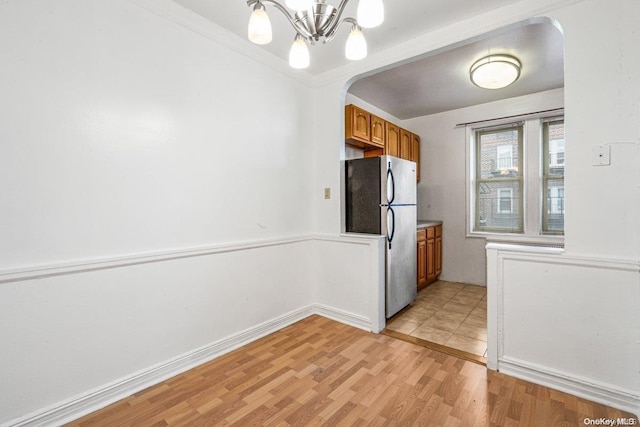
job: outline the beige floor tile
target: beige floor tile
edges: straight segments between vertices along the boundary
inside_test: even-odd
[[[404,334],[409,335],[422,324],[419,322],[408,320],[403,320],[397,319],[392,322],[386,326],[387,329]]]
[[[438,344],[443,344],[451,337],[452,333],[445,331],[433,328],[421,326],[415,330],[414,330],[411,336]]]
[[[469,286],[469,287],[461,290],[458,294],[458,295],[471,297],[477,297],[478,299],[482,299],[486,294],[486,290],[484,287],[474,286]]]
[[[430,293],[426,294],[423,298],[420,299],[427,301],[447,302],[457,294],[452,294],[436,292],[432,292],[434,293]]]
[[[468,295],[470,296],[457,294],[457,295],[451,298],[449,302],[475,307],[481,301],[481,297],[474,296]]]
[[[462,323],[446,319],[448,320],[439,319],[434,316],[430,318],[421,324],[420,328],[424,327],[444,331],[451,333],[455,332],[459,327]]]
[[[444,309],[440,309],[431,317],[443,321],[448,321],[454,323],[461,324],[468,316],[462,313],[456,313],[449,310]]]
[[[486,327],[474,326],[462,323],[456,331],[454,331],[455,335],[465,336],[466,337],[480,340],[485,341],[487,340],[487,334]]]
[[[410,311],[418,313],[423,317],[424,317],[426,321],[426,318],[430,317],[437,312],[438,308],[433,308],[427,307],[423,305],[417,305],[408,310]]]
[[[433,310],[428,313],[421,311],[409,309],[398,317],[398,321],[402,320],[403,321],[412,321],[420,323],[424,322],[434,314],[435,314],[436,310]],[[394,323],[396,320],[394,318]]]
[[[487,322],[485,318],[482,318],[474,316],[468,316],[462,323],[463,325],[477,327],[486,327]]]
[[[455,313],[469,315],[472,311],[474,308],[473,306],[465,305],[453,302],[449,302],[443,306],[441,310],[446,310]]]
[[[449,302],[449,299],[444,299],[436,298],[432,299],[428,299],[420,302],[424,307],[433,308],[438,308],[442,307]]]
[[[481,356],[485,353],[487,349],[487,345],[486,341],[483,341],[453,334],[445,343],[446,346],[464,351]]]
[[[486,288],[478,286],[441,281],[437,281],[419,292],[411,307],[401,315],[392,320],[387,327],[388,329],[422,339],[479,355],[486,355]]]
[[[471,312],[470,315],[471,316],[483,318],[486,320],[487,313],[486,308],[475,307]]]
[[[461,283],[444,281],[438,281],[434,283],[434,285],[449,289],[454,289],[459,290],[464,288],[469,285],[466,285]]]

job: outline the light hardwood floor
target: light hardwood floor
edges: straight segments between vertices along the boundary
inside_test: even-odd
[[[632,415],[560,392],[487,370],[483,366],[390,337],[362,331],[319,316],[312,316],[217,359],[134,395],[70,424],[76,426],[209,426],[227,425],[248,426],[334,426],[410,426],[583,426],[585,418],[618,418]]]

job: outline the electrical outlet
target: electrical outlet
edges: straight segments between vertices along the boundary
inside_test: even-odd
[[[324,188],[324,199],[330,199],[331,197],[331,189],[329,188]]]
[[[592,146],[592,166],[603,166],[610,165],[610,145],[602,145],[600,146]]]

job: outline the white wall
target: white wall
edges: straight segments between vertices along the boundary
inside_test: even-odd
[[[198,33],[127,1],[71,0],[48,1],[14,0],[0,4],[0,201],[0,379],[0,423],[60,404],[112,384],[124,385],[142,371],[152,372],[154,365],[188,367],[180,357],[250,329],[254,337],[266,331],[259,326],[284,317],[303,315],[313,296],[312,256],[310,196],[312,149],[307,132],[313,121],[307,102],[312,93],[308,87]],[[211,357],[220,349],[210,347],[206,356]],[[206,23],[195,23],[206,33]]]
[[[122,0],[112,2],[63,0],[52,2],[30,0],[3,2],[0,15],[2,64],[0,72],[3,98],[0,110],[3,142],[0,169],[3,197],[8,202],[0,212],[0,223],[8,225],[0,254],[4,268],[153,250],[306,233],[310,228],[309,190],[310,146],[304,129],[312,125],[309,108],[300,108],[311,94],[310,89],[243,56]]]
[[[517,249],[488,248],[488,296],[494,295],[495,311],[489,310],[489,317],[497,320],[489,334],[496,334],[496,353],[489,355],[491,365],[508,373],[548,384],[640,414],[640,225],[640,75],[636,72],[640,64],[640,38],[636,17],[640,15],[640,3],[633,1],[584,1],[554,13],[565,33],[565,88],[566,174],[565,254],[547,258],[532,254],[525,258],[518,257]],[[592,166],[592,147],[605,144],[611,148],[611,166]],[[598,61],[592,61],[594,51],[598,53]]]
[[[0,4],[0,193],[4,208],[0,212],[0,339],[4,345],[0,357],[0,422],[50,409],[63,413],[69,401],[101,389],[107,400],[110,385],[145,386],[137,374],[145,371],[147,384],[309,313],[316,300],[337,319],[374,324],[375,295],[380,283],[379,246],[374,242],[363,245],[340,236],[340,160],[344,158],[344,99],[348,83],[356,77],[534,16],[556,16],[566,33],[566,89],[567,137],[581,142],[567,149],[567,253],[583,253],[605,258],[638,258],[640,248],[637,146],[616,144],[612,149],[612,167],[601,169],[590,167],[591,146],[602,141],[637,141],[640,125],[638,57],[637,1],[524,0],[425,34],[379,54],[313,78],[313,89],[298,83],[259,53],[260,63],[248,58],[258,50],[227,48],[248,45],[226,35],[224,44],[206,36],[210,25],[183,11],[179,18],[198,22],[184,26],[123,0],[104,2],[96,0],[10,0]],[[583,380],[609,384],[612,390],[634,386],[638,368],[629,355],[612,352],[606,358],[618,371],[598,365]],[[597,312],[602,307],[592,299],[556,301],[548,287],[543,297],[533,300],[513,323],[568,311]],[[560,370],[571,380],[578,371],[562,371],[576,355],[563,351],[554,358],[545,358],[544,370]],[[568,271],[559,282],[580,291],[579,280],[590,280],[587,290],[599,285],[592,277]],[[566,347],[588,348],[591,338],[579,330],[566,333]],[[610,292],[607,306],[625,306],[627,297],[640,291]],[[621,317],[618,326],[639,329],[633,315]],[[506,287],[529,269],[517,268],[505,283]],[[614,128],[596,126],[602,116],[615,124]],[[624,286],[640,286],[637,271]],[[531,267],[539,277],[546,265],[538,263]],[[332,188],[332,199],[323,199],[325,187]],[[631,380],[621,382],[619,372],[628,372]],[[146,1],[149,8],[170,3]],[[540,355],[522,353],[525,362]],[[221,204],[233,204],[233,209],[220,209]],[[329,236],[316,240],[306,234]]]
[[[320,187],[338,184],[343,106],[336,99],[343,99],[347,85],[359,76],[381,70],[498,28],[532,18],[546,16],[557,20],[565,35],[565,107],[567,150],[566,186],[567,191],[565,244],[567,257],[585,256],[606,263],[618,263],[625,259],[638,263],[640,248],[640,156],[637,143],[640,137],[640,95],[639,52],[640,39],[636,19],[640,14],[640,3],[634,0],[607,1],[601,0],[535,2],[523,0],[483,15],[459,22],[408,41],[385,52],[369,56],[366,60],[318,76],[315,102],[318,122],[314,144],[314,204],[316,229],[324,233],[336,233],[340,228],[338,203],[326,203],[321,198]],[[636,332],[640,329],[636,311],[622,314],[615,324],[617,328],[629,328],[629,334],[619,335],[612,331],[605,342],[620,345],[621,352],[609,351],[603,364],[585,363],[594,369],[567,369],[577,358],[590,356],[565,350],[569,348],[588,349],[596,341],[594,334],[572,322],[568,331],[545,323],[537,333],[556,333],[552,341],[558,339],[561,332],[565,343],[560,349],[548,348],[541,351],[545,358],[540,360],[537,353],[530,353],[524,348],[517,353],[541,375],[527,375],[529,380],[553,386],[551,372],[563,378],[583,394],[615,406],[637,411],[640,393],[637,386],[639,345]],[[558,299],[553,285],[513,295],[522,310],[504,319],[512,327],[544,317],[559,319],[565,313],[597,313],[603,309],[602,302],[594,298]],[[589,275],[567,267],[551,282],[562,287],[562,295],[585,292],[608,284],[601,282],[602,273]],[[625,290],[619,293],[611,288],[607,291],[606,307],[615,311],[617,306],[627,307],[629,296],[640,294],[640,274],[637,269],[630,272],[620,284]],[[542,280],[546,267],[544,263],[536,262],[526,267],[518,265],[513,273],[504,277],[506,288],[518,289],[516,281],[534,271],[532,277]],[[591,146],[603,143],[612,144],[612,165],[608,167],[591,167]],[[600,389],[586,387],[591,381],[605,386]],[[540,292],[536,299],[527,298],[536,290]],[[495,277],[503,273],[497,270],[489,272]],[[622,380],[620,372],[625,372],[629,378]],[[536,282],[526,281],[530,288]]]
[[[488,367],[502,372],[635,413],[640,415],[640,373],[637,368],[640,358],[640,293],[639,262],[612,258],[575,256],[556,249],[524,247],[492,243],[487,247],[488,269]]]
[[[563,107],[563,89],[548,91],[440,113],[404,121],[403,124],[421,136],[421,181],[418,185],[418,218],[443,221],[443,266],[441,279],[466,283],[486,285],[486,273],[485,238],[468,238],[466,227],[467,176],[466,169],[466,127],[455,127],[460,123],[472,122]]]

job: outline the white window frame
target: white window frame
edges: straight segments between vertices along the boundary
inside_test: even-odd
[[[550,167],[565,167],[565,156],[562,163],[557,163],[557,154],[560,152],[565,153],[565,139],[550,140],[547,142],[544,141],[544,131],[543,127],[545,124],[552,123],[559,121],[564,121],[564,117],[550,117],[543,120],[541,124],[541,138],[542,142],[541,165],[541,183],[543,204],[541,208],[542,223],[541,226],[542,233],[548,235],[564,235],[563,231],[561,232],[548,228],[548,223],[549,219],[547,215],[547,209],[553,210],[553,204],[549,205],[551,201],[549,196],[546,192],[546,188],[548,181],[562,178],[564,183],[564,175],[551,174],[551,171],[547,171],[545,165],[547,161]],[[564,216],[564,199],[562,205],[562,212],[548,212],[551,214],[557,214],[562,213]],[[545,144],[548,144],[549,157],[546,159]],[[562,141],[562,151],[558,150],[558,142]],[[553,154],[556,154],[555,159],[555,163],[553,160]],[[559,186],[549,187],[552,188],[559,188]],[[561,187],[564,189],[564,185]]]
[[[544,113],[527,115],[524,120],[523,141],[523,177],[524,181],[523,200],[524,231],[522,234],[481,231],[475,231],[476,211],[475,195],[476,187],[476,164],[475,160],[476,150],[475,131],[483,127],[496,127],[516,123],[518,119],[492,120],[465,126],[466,169],[466,237],[473,238],[481,238],[498,242],[553,245],[564,246],[564,235],[558,235],[542,234],[542,209],[543,205],[542,176],[542,128],[543,119],[550,117]],[[560,111],[556,114],[561,117],[564,113]]]

